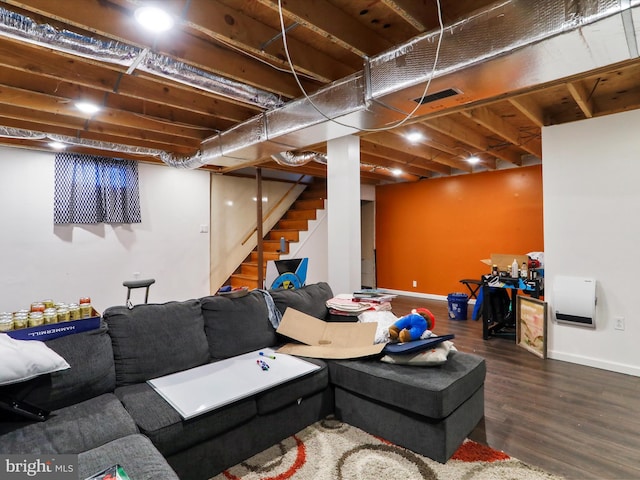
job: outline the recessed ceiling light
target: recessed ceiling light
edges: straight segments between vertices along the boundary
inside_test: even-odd
[[[467,158],[467,162],[471,164],[476,164],[480,162],[480,158],[476,156],[471,156]]]
[[[409,142],[413,143],[416,143],[424,139],[424,135],[420,132],[416,131],[413,131],[406,134],[405,133],[405,137]]]
[[[152,32],[159,33],[166,31],[172,28],[174,24],[174,18],[162,9],[152,6],[142,6],[134,11],[134,16],[138,23],[144,28]]]
[[[84,113],[89,114],[94,114],[100,111],[100,107],[98,105],[88,102],[77,102],[75,105],[77,109]]]
[[[403,174],[403,171],[400,169],[392,169],[391,172],[394,176],[399,176]]]
[[[53,141],[48,143],[48,146],[53,149],[57,150],[61,150],[65,149],[67,145],[61,142],[55,141]]]

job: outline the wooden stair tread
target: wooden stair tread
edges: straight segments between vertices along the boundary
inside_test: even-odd
[[[263,274],[266,273],[266,265],[269,260],[280,260],[281,237],[284,237],[287,253],[289,250],[288,243],[299,241],[299,232],[309,230],[309,220],[317,220],[317,210],[324,209],[327,196],[326,187],[326,182],[311,184],[301,193],[288,210],[269,232],[268,231],[262,241],[263,249],[262,255],[263,265]],[[229,281],[233,287],[246,286],[252,288],[258,288],[258,252],[255,248],[238,267],[235,273],[230,276]]]

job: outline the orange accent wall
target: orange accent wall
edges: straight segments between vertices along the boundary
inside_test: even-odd
[[[469,292],[458,280],[465,278],[479,278],[490,271],[490,267],[480,262],[494,253],[525,254],[532,251],[543,251],[543,219],[542,166],[536,166],[425,180],[417,182],[380,186],[376,188],[376,255],[378,287],[411,292],[444,295],[453,292]],[[417,288],[412,286],[413,279],[417,281]]]

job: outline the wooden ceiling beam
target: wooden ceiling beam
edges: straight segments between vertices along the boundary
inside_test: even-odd
[[[492,147],[486,137],[480,134],[462,126],[459,123],[452,119],[453,115],[449,117],[440,117],[429,120],[425,122],[429,126],[440,132],[450,136],[463,143],[472,147],[472,150],[487,153],[507,162],[520,166],[522,163],[521,157],[514,152],[499,149]]]
[[[542,153],[542,146],[539,138],[535,138],[523,139],[520,131],[515,127],[507,122],[501,117],[492,112],[488,107],[477,107],[479,108],[470,109],[462,112],[462,114],[476,122],[482,126],[529,153],[541,159]]]
[[[433,1],[421,0],[381,0],[387,7],[394,10],[402,19],[412,26],[419,32],[424,32],[431,29],[434,25],[434,21],[437,22],[438,14],[436,5]]]
[[[367,141],[391,148],[395,150],[409,154],[423,159],[450,167],[471,172],[471,168],[464,164],[460,161],[439,150],[435,150],[421,142],[415,144],[411,144],[404,138],[389,132],[382,132],[362,137]]]
[[[327,177],[326,167],[314,162],[310,162],[304,165],[296,167],[288,167],[280,165],[274,161],[271,161],[266,163],[261,164],[262,168],[266,168],[314,176],[323,177]],[[361,167],[360,172],[361,179],[362,178],[378,182],[383,181],[388,181],[390,177],[394,177],[390,174],[385,174],[368,171],[365,167]]]
[[[288,0],[282,0],[282,5],[285,17],[298,23],[333,42],[361,57],[373,55],[392,47],[392,43],[387,41],[365,26],[338,8],[327,2]],[[261,4],[278,12],[278,0],[256,0]]]
[[[429,178],[433,176],[434,170],[428,167],[421,165],[420,162],[410,163],[399,162],[396,159],[384,157],[377,155],[366,153],[361,150],[360,153],[360,159],[361,163],[376,165],[387,169],[393,173],[394,171],[399,170],[404,173],[421,178]]]
[[[85,2],[52,2],[48,0],[30,0],[26,2],[6,0],[5,3],[66,23],[98,35],[142,48],[153,47],[153,51],[165,54],[170,57],[214,74],[291,98],[299,97],[299,88],[289,72],[283,72],[238,52],[176,29],[161,37],[153,35],[138,26],[133,17],[133,4],[124,1],[123,6],[110,2],[97,1]],[[318,88],[319,83],[301,79],[305,88],[312,91]],[[178,19],[181,12],[173,12]]]
[[[435,172],[446,175],[451,174],[451,168],[445,165],[430,161],[418,156],[408,154],[404,152],[374,141],[369,141],[369,137],[364,137],[361,141],[361,152],[378,158],[390,160],[397,163],[400,168],[412,167],[414,166],[424,171]]]
[[[410,133],[417,132],[423,135],[424,138],[419,142],[439,151],[449,154],[453,157],[459,157],[459,150],[449,142],[446,143],[442,142],[442,138],[438,141],[434,139],[434,130],[430,129],[425,125],[421,123],[416,123],[409,126],[402,127],[391,130],[392,133],[405,137]]]
[[[11,105],[31,109],[35,112],[44,112],[78,118],[90,123],[95,122],[121,127],[127,127],[135,130],[155,132],[184,138],[201,140],[210,136],[215,132],[178,125],[173,125],[165,121],[149,118],[128,112],[105,108],[93,115],[84,114],[75,108],[73,99],[37,93],[8,86],[0,88],[0,105]],[[100,106],[102,99],[92,99],[88,98],[85,100],[92,100]]]
[[[150,103],[153,102],[185,111],[218,117],[225,120],[236,122],[243,121],[262,111],[256,107],[237,103],[211,93],[164,79],[137,72],[133,75],[125,75],[123,67],[115,68],[95,65],[69,56],[0,38],[0,68],[16,71],[15,75],[20,81],[19,73],[33,75],[58,83],[67,82],[76,88],[84,86],[103,93],[108,92]]]
[[[568,82],[566,86],[574,100],[586,118],[592,118],[594,115],[595,106],[588,90],[582,81]]]
[[[266,60],[282,69],[289,70],[280,30],[264,24],[239,11],[217,2],[209,0],[192,0],[185,15],[184,22],[189,27],[223,43],[229,44]],[[287,42],[289,53],[297,71],[310,76],[323,83],[328,83],[354,73],[354,69],[337,61],[333,58],[292,36],[287,36]],[[268,42],[274,38],[278,41]]]
[[[168,136],[161,136],[146,132],[137,133],[125,128],[113,128],[95,123],[88,126],[76,118],[72,118],[61,115],[42,114],[39,120],[35,120],[32,116],[25,114],[24,110],[18,107],[4,106],[0,113],[0,125],[8,127],[17,128],[48,134],[68,136],[74,138],[84,138],[96,141],[101,141],[168,151],[179,154],[191,154],[198,150],[199,142],[195,141],[188,142],[183,138]]]
[[[216,130],[226,130],[236,123],[214,116],[173,107],[160,103],[127,97],[110,92],[97,91],[96,89],[75,84],[65,81],[59,81],[28,72],[19,71],[6,67],[0,69],[0,85],[27,90],[69,99],[81,99],[87,96],[91,98],[103,98],[102,104],[109,108],[126,111],[171,123],[188,125],[198,129],[210,132]]]
[[[542,128],[545,124],[544,119],[544,113],[542,107],[537,103],[534,100],[531,96],[520,96],[516,97],[511,97],[507,100],[532,122],[538,127]]]

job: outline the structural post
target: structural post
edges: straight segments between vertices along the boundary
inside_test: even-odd
[[[361,288],[361,237],[360,204],[360,141],[359,137],[351,135],[328,141],[327,146],[327,188],[328,250],[328,282],[335,294],[344,293],[350,293]]]
[[[257,274],[257,284],[260,289],[264,288],[263,251],[263,213],[262,190],[262,173],[261,168],[257,167],[256,170],[257,191],[256,195],[257,199],[257,209],[256,207],[257,215],[257,261],[258,265]]]

